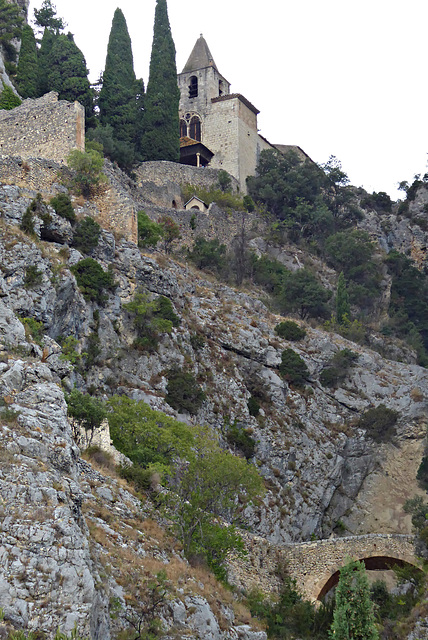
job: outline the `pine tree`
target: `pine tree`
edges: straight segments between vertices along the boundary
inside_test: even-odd
[[[167,10],[166,0],[157,0],[155,15],[154,32],[150,65],[150,73],[145,101],[144,128],[141,145],[141,151],[145,160],[166,160],[178,162],[179,158],[179,91],[177,83],[177,74],[175,56],[175,48],[171,33]]]
[[[363,561],[350,561],[341,569],[338,585],[336,589],[336,602],[331,632],[331,638],[335,640],[378,640],[378,634],[375,624],[373,605],[370,599],[370,590]]]
[[[15,83],[18,91],[23,98],[33,98],[37,97],[38,72],[38,65],[36,41],[33,30],[30,25],[24,25],[22,32],[22,38],[16,79]]]
[[[85,59],[81,51],[74,42],[73,36],[70,32],[68,35],[60,35],[54,38],[52,48],[48,57],[50,64],[47,78],[50,91],[57,91],[59,95],[59,99],[71,102],[76,100],[85,107],[86,129],[94,125],[94,116],[92,95],[88,78],[87,79],[88,72]]]
[[[34,9],[35,23],[38,26],[42,28],[47,28],[51,31],[58,34],[61,30],[65,29],[66,25],[65,21],[61,18],[58,18],[56,14],[56,7],[52,4],[51,0],[44,0],[40,9]]]
[[[343,272],[340,273],[337,284],[336,301],[336,319],[339,324],[343,322],[345,316],[349,317],[350,312],[349,297],[346,286],[346,283]]]
[[[108,46],[102,87],[99,98],[100,120],[101,125],[109,125],[113,127],[114,137],[118,140],[130,143],[134,140],[137,115],[137,101],[136,97],[137,89],[136,77],[134,72],[131,42],[125,18],[119,7],[115,12],[112,24]]]

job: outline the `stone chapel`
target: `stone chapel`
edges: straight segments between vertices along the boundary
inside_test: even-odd
[[[183,70],[178,76],[178,84],[180,91],[180,162],[196,166],[209,166],[213,168],[225,170],[237,179],[242,193],[246,193],[246,177],[254,175],[261,150],[275,148],[282,152],[292,149],[303,159],[308,157],[299,147],[290,145],[272,145],[258,133],[257,121],[258,109],[240,93],[230,93],[230,83],[220,73],[202,34],[198,39]]]

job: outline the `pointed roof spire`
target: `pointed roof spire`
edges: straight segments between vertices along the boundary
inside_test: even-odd
[[[206,42],[202,34],[201,34],[197,41],[183,70],[182,73],[186,73],[211,66],[217,69],[216,65]]]

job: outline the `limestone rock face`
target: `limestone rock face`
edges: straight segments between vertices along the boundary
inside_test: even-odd
[[[227,426],[237,424],[255,441],[255,455],[250,461],[263,474],[267,490],[262,502],[242,512],[248,528],[276,545],[340,534],[344,527],[348,534],[410,532],[411,522],[402,509],[405,500],[418,492],[415,475],[423,454],[428,396],[428,371],[410,362],[398,362],[322,329],[308,326],[305,339],[291,343],[277,337],[273,327],[284,318],[270,312],[256,292],[237,291],[161,254],[143,255],[135,245],[106,232],[92,255],[104,269],[111,267],[117,285],[101,306],[84,298],[70,269],[84,256],[67,245],[72,229],[56,219],[46,236],[40,225],[37,239],[24,235],[17,227],[33,195],[18,185],[0,187],[0,343],[0,396],[9,411],[0,408],[0,510],[0,601],[8,621],[22,628],[70,631],[78,620],[81,635],[107,640],[142,613],[138,606],[146,580],[145,565],[152,576],[166,566],[179,577],[172,596],[157,612],[167,632],[215,640],[265,640],[266,634],[251,627],[233,611],[233,602],[219,604],[207,585],[200,584],[176,548],[162,542],[164,536],[150,502],[142,504],[115,476],[109,477],[82,460],[67,419],[63,388],[70,391],[74,386],[106,398],[114,393],[125,394],[190,424],[207,424],[228,447]],[[156,350],[151,354],[134,348],[136,334],[133,318],[126,306],[137,292],[169,298],[181,324],[161,336]],[[207,396],[196,415],[178,412],[165,402],[169,371],[173,366],[190,371]],[[364,411],[382,404],[398,413],[395,433],[383,443],[356,425]],[[347,347],[358,356],[340,388],[321,386],[320,373],[336,352]],[[294,387],[278,373],[282,350],[291,348],[302,357],[309,371],[305,390]],[[63,338],[75,339],[74,362],[86,364],[93,334],[99,337],[99,351],[87,367],[73,366],[62,343]],[[252,416],[247,403],[252,395],[260,400],[261,411]],[[43,324],[44,337],[31,336],[31,319]],[[91,205],[79,205],[79,215],[89,215]],[[37,277],[29,280],[30,267],[35,267]],[[322,276],[330,282],[327,269]]]

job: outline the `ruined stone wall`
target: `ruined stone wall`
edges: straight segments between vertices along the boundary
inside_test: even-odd
[[[19,106],[10,111],[0,110],[0,156],[18,156],[24,159],[33,158],[46,158],[64,164],[68,155],[72,149],[78,149],[84,151],[85,139],[84,134],[85,130],[84,109],[78,102],[71,103],[64,101],[58,101],[58,94],[51,92],[38,99],[27,99]]]
[[[229,577],[230,581],[239,587],[247,589],[257,588],[267,593],[279,591],[280,581],[278,574],[278,565],[282,564],[290,576],[296,580],[298,590],[309,600],[316,600],[329,578],[345,564],[348,559],[361,559],[383,557],[401,560],[416,565],[417,561],[413,551],[414,536],[394,534],[371,534],[328,539],[280,546],[274,545],[263,538],[244,533],[243,537],[248,554],[245,558],[231,559]]]
[[[114,233],[116,237],[123,237],[132,242],[137,242],[137,218],[134,203],[130,195],[126,190],[122,172],[106,162],[104,168],[107,181],[100,189],[98,194],[91,200],[91,214],[99,223],[102,227]],[[0,158],[0,184],[12,185],[20,188],[23,195],[32,198],[38,193],[47,201],[59,192],[64,190],[63,182],[68,180],[72,175],[70,170],[60,163],[50,160],[36,158],[24,159],[10,156],[5,158]]]

